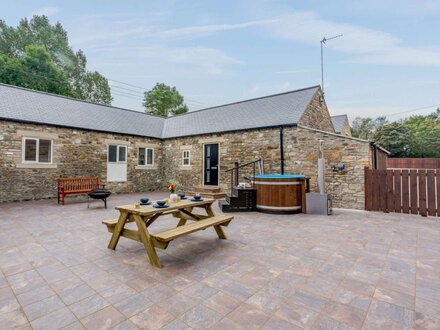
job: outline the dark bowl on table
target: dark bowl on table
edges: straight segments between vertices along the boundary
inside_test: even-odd
[[[196,195],[192,197],[196,200],[200,200],[201,198],[201,196],[200,195]]]
[[[185,194],[181,193],[177,195],[181,198],[185,198]]]
[[[160,200],[156,201],[156,204],[159,206],[164,206],[166,203],[167,202],[163,200]]]
[[[149,198],[140,198],[140,202],[143,204],[147,204],[149,202]]]

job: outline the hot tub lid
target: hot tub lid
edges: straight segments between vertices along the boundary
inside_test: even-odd
[[[299,175],[287,174],[281,175],[283,174],[262,174],[258,175],[255,175],[255,178],[268,179],[278,179],[276,178],[283,179],[300,179],[306,177],[303,175]]]

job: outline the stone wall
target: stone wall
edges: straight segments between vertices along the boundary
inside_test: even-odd
[[[325,100],[322,100],[321,96],[321,92],[319,89],[315,94],[312,100],[297,123],[305,126],[312,128],[328,132],[335,133],[333,125]]]
[[[60,177],[84,177],[99,176],[103,182],[107,180],[107,144],[112,141],[128,145],[127,181],[108,183],[108,187],[114,192],[135,192],[164,189],[167,182],[173,180],[179,182],[179,191],[192,190],[202,186],[203,170],[203,147],[205,143],[219,143],[220,151],[220,188],[225,191],[230,188],[230,174],[223,171],[233,166],[235,162],[246,163],[261,157],[264,161],[265,173],[280,173],[280,128],[258,129],[203,136],[186,137],[161,141],[154,139],[47,126],[0,121],[0,201],[7,201],[37,199],[56,197],[56,179]],[[323,139],[326,159],[326,182],[327,190],[332,196],[335,207],[363,209],[364,203],[364,166],[371,166],[371,152],[368,142],[332,133],[328,133],[304,127],[284,127],[285,174],[304,174],[311,177],[311,189],[317,191],[317,148],[319,139]],[[54,164],[49,166],[27,167],[21,163],[22,136],[48,136],[54,139]],[[155,167],[139,169],[137,155],[139,145],[155,145]],[[182,166],[182,150],[190,150],[190,166]],[[240,181],[244,181],[252,175],[252,166],[241,172]],[[346,169],[341,172],[331,170],[339,163],[344,163]]]
[[[332,195],[334,207],[364,209],[364,166],[370,166],[371,160],[370,150],[368,142],[331,133],[326,133],[312,129],[297,127],[284,127],[284,136],[285,174],[304,174],[311,177],[311,191],[317,191],[317,149],[319,139],[324,139],[324,145],[326,161],[326,167],[325,171],[327,192]],[[280,146],[279,141],[280,135],[279,128],[271,128],[227,133],[205,137],[190,137],[166,140],[164,142],[164,175],[166,180],[174,180],[180,183],[180,190],[192,190],[202,186],[202,171],[203,143],[219,143],[220,149],[220,186],[225,192],[230,186],[230,174],[223,171],[232,167],[237,160],[241,164],[260,158],[264,160],[265,173],[280,173]],[[191,149],[191,166],[187,170],[181,165],[182,159],[181,150]],[[241,172],[240,181],[245,181],[245,177],[250,177],[252,173],[251,167]],[[346,170],[339,172],[331,169],[340,163],[344,163]]]
[[[163,145],[164,155],[164,175],[166,180],[172,180],[177,181],[180,185],[182,190],[191,190],[202,186],[203,174],[203,147],[205,143],[219,143],[220,163],[220,169],[219,173],[220,181],[220,187],[224,190],[229,189],[230,185],[230,173],[224,173],[225,170],[232,167],[236,161],[242,163],[249,162],[258,158],[263,158],[266,162],[265,166],[267,171],[279,171],[279,129],[261,129],[259,130],[253,130],[211,135],[207,137],[203,136],[185,137],[165,140]],[[182,149],[190,150],[191,154],[191,167],[186,167],[182,166]],[[243,181],[245,176],[251,176],[250,168],[242,172],[241,181]]]
[[[346,136],[352,136],[351,131],[350,125],[348,119],[345,119],[344,122],[343,126],[341,130],[340,134]]]
[[[326,191],[332,196],[333,202],[333,206],[339,208],[360,209],[364,209],[364,202],[365,198],[364,189],[364,166],[371,166],[372,158],[369,143],[365,141],[332,133],[328,133],[302,127],[300,127],[290,130],[285,130],[286,167],[290,173],[300,173],[311,177],[311,191],[318,191],[317,180],[317,171],[318,145],[320,139],[324,140],[325,172],[325,177]],[[345,168],[343,171],[333,170],[340,163],[344,164]]]
[[[57,177],[88,177],[99,176],[101,181],[107,181],[107,142],[112,141],[127,145],[127,182],[107,182],[107,186],[113,193],[124,192],[133,192],[163,189],[161,141],[155,139],[89,131],[77,129],[62,128],[43,125],[24,124],[6,121],[0,121],[0,202],[49,198],[56,198],[57,184]],[[22,139],[24,137],[46,137],[53,138],[53,164],[45,165],[22,164]],[[146,169],[138,169],[137,147],[139,143],[156,145],[155,156],[156,166]]]

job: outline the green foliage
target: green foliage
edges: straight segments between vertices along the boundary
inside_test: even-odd
[[[158,83],[149,91],[145,92],[144,97],[143,105],[145,108],[147,113],[167,118],[165,117],[181,114],[188,112],[188,108],[184,102],[183,96],[177,91],[175,87],[170,87],[163,83]]]
[[[389,122],[385,119],[387,117],[382,116],[375,119],[368,117],[366,118],[356,117],[352,124],[351,130],[352,132],[352,136],[367,140],[373,139],[374,133]]]
[[[391,157],[411,157],[418,158],[427,157],[440,158],[440,108],[433,113],[425,116],[421,115],[412,116],[398,122],[388,123],[384,117],[379,117],[375,119],[357,117],[353,123],[352,134],[356,137],[373,140],[391,152]]]
[[[374,140],[380,145],[389,151],[391,157],[406,157],[410,148],[410,137],[411,133],[409,129],[400,122],[394,122],[383,126],[376,131],[374,135]]]
[[[4,21],[0,20],[0,52],[1,56],[0,63],[7,63],[5,68],[0,69],[0,82],[78,98],[89,101],[110,105],[112,100],[109,85],[107,79],[97,72],[91,72],[86,69],[87,59],[81,50],[75,53],[69,45],[67,33],[59,22],[52,26],[46,16],[34,16],[30,21],[26,18],[22,19],[16,28],[7,25]]]
[[[0,81],[11,84],[34,89],[46,92],[70,96],[74,97],[76,96],[70,89],[68,79],[64,74],[51,60],[49,54],[43,46],[28,45],[25,49],[23,56],[19,58],[15,58],[4,55],[0,55]]]
[[[411,133],[410,136],[410,140],[409,151],[412,157],[431,157],[436,158],[440,157],[440,128],[439,111],[437,108],[437,112],[427,116],[413,116],[407,119],[402,124],[409,129]]]

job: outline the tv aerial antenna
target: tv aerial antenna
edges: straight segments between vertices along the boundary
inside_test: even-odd
[[[322,91],[322,96],[323,98],[325,93],[324,90],[324,68],[323,51],[323,47],[326,42],[343,36],[344,35],[340,34],[329,38],[327,38],[324,36],[320,42],[321,48],[321,77],[322,81],[321,85]]]

